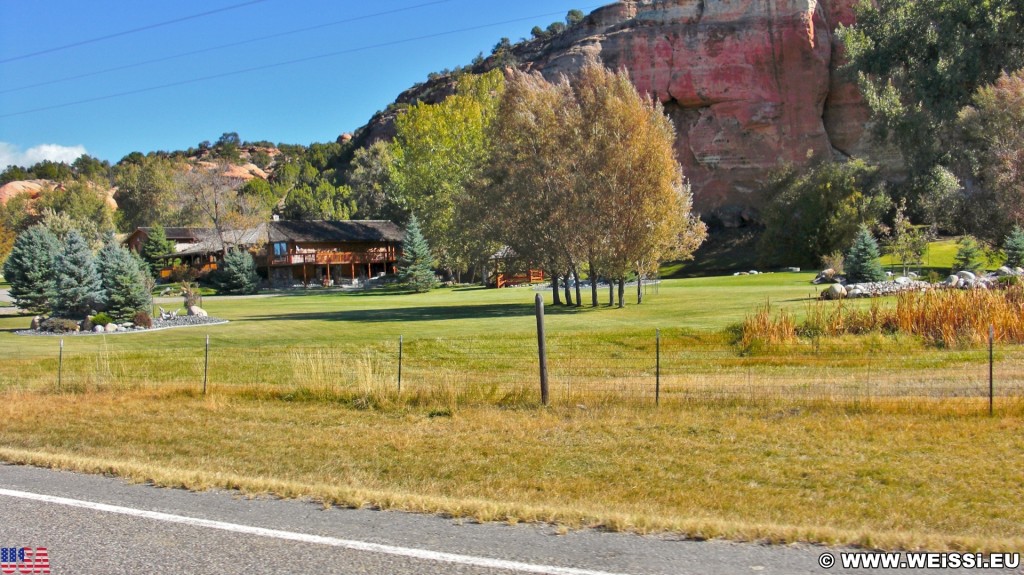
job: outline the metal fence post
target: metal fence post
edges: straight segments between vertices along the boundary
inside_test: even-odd
[[[548,373],[547,368],[545,338],[544,323],[544,304],[542,295],[537,294],[535,298],[535,309],[537,325],[538,349],[541,392],[541,400],[543,405],[548,406],[549,402]]]
[[[209,369],[209,355],[210,341],[210,337],[207,333],[205,341],[205,349],[204,372],[203,388],[202,392],[204,396],[207,394],[208,373]]]
[[[656,329],[656,400],[656,406],[660,406],[660,329]]]
[[[400,335],[398,345],[398,366],[397,375],[398,393],[401,394],[402,374],[403,350],[403,335]]]

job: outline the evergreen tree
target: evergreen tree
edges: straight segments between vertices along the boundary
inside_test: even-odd
[[[259,279],[253,257],[248,251],[237,249],[231,249],[224,258],[221,269],[216,273],[215,283],[220,291],[226,293],[253,294],[258,290]]]
[[[1012,268],[1024,266],[1024,231],[1019,226],[1015,226],[1010,234],[1005,238],[1004,245],[1004,250],[1006,254],[1006,261],[1005,265]]]
[[[163,266],[163,261],[160,256],[175,252],[175,244],[167,239],[165,230],[162,225],[158,224],[150,228],[146,239],[141,248],[140,254],[147,263],[149,267],[150,272],[153,277],[159,277],[159,273]]]
[[[879,261],[880,254],[877,242],[866,226],[861,226],[850,249],[845,256],[845,266],[848,283],[876,282],[881,281],[886,277]]]
[[[958,240],[958,249],[953,262],[953,272],[963,271],[976,272],[983,269],[985,257],[981,247],[973,236],[967,235]]]
[[[50,300],[53,290],[53,276],[54,262],[61,249],[59,240],[45,226],[37,225],[29,228],[17,236],[9,256],[3,268],[4,277],[11,285],[10,294],[18,308],[34,313],[48,313],[50,309]]]
[[[110,242],[97,254],[96,263],[101,279],[103,298],[107,312],[115,320],[119,322],[131,321],[137,312],[142,311],[151,312],[152,298],[149,286],[149,272],[148,265],[125,248],[114,242]]]
[[[55,316],[73,319],[84,318],[88,313],[101,305],[103,301],[103,289],[100,276],[96,269],[95,259],[87,243],[77,231],[73,231],[68,234],[61,251],[56,257],[53,270],[54,282],[54,290],[51,302],[51,306]]]
[[[418,221],[414,214],[410,219],[406,231],[406,235],[402,245],[402,256],[399,263],[399,274],[401,282],[418,293],[429,291],[435,285],[435,276],[432,266],[433,260],[429,246],[421,231]]]

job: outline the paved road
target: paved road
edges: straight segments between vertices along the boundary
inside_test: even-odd
[[[431,516],[364,510],[327,509],[311,502],[245,498],[231,492],[192,492],[127,484],[117,479],[0,464],[0,547],[47,547],[53,574],[172,574],[188,573],[235,574],[333,573],[380,575],[424,574],[545,573],[572,575],[635,574],[779,574],[842,573],[840,569],[825,571],[816,566],[821,553],[839,551],[810,545],[774,546],[720,542],[697,542],[586,531],[557,535],[552,527],[531,525],[477,524]]]

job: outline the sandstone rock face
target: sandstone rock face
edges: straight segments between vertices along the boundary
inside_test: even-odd
[[[706,215],[716,214],[728,225],[754,216],[761,202],[757,195],[772,170],[784,164],[804,165],[820,157],[866,156],[870,150],[865,130],[869,113],[856,87],[842,79],[836,69],[842,61],[842,48],[834,33],[840,24],[852,24],[854,0],[626,0],[596,11],[560,45],[553,45],[531,65],[549,77],[575,72],[590,57],[597,57],[611,68],[627,70],[638,89],[660,100],[677,127],[676,151],[695,194],[695,208]]]
[[[843,48],[835,33],[840,25],[854,24],[856,0],[621,0],[592,12],[582,23],[555,37],[517,45],[513,52],[524,69],[539,71],[550,79],[573,74],[589,60],[598,59],[610,68],[627,70],[638,89],[658,99],[677,127],[676,152],[694,192],[694,208],[704,217],[733,227],[757,218],[764,201],[760,193],[773,170],[787,164],[803,166],[817,159],[859,157],[881,164],[890,178],[901,178],[901,160],[895,151],[871,141],[868,130],[869,111],[856,85],[845,80],[839,69],[844,62]],[[454,80],[449,76],[409,89],[398,97],[397,103],[438,102],[454,91]],[[396,110],[375,115],[357,144],[363,146],[394,138]],[[487,65],[473,68],[474,73],[486,71]]]

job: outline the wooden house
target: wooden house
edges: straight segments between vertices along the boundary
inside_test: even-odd
[[[405,231],[392,222],[383,220],[310,221],[281,221],[269,222],[265,260],[268,278],[272,285],[288,285],[318,283],[326,285],[395,273]]]
[[[543,270],[536,268],[518,256],[512,248],[506,246],[491,256],[490,261],[493,267],[488,279],[488,284],[498,288],[511,287],[541,283],[545,281]]]

